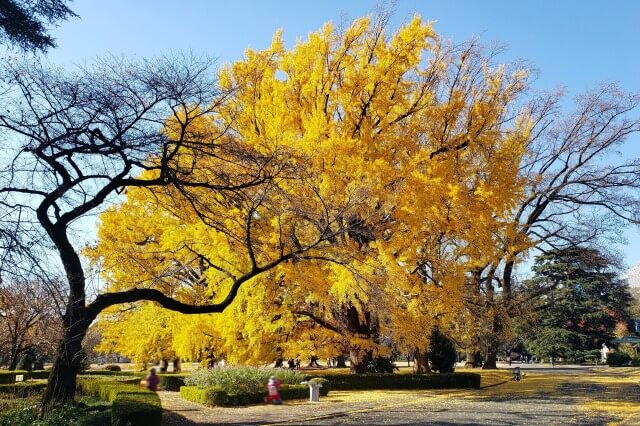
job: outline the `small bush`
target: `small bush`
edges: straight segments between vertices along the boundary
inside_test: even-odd
[[[155,393],[151,392],[142,393],[138,392],[120,392],[113,401],[112,408],[112,425],[117,426],[134,425],[147,426],[157,426],[161,425],[162,419],[162,409],[159,397]]]
[[[305,376],[301,373],[297,371],[278,369],[243,367],[226,367],[224,368],[217,368],[209,370],[205,369],[196,370],[189,376],[185,378],[185,384],[191,386],[197,386],[203,388],[214,387],[218,387],[230,393],[249,393],[266,391],[266,387],[269,377],[273,375],[283,384],[298,384],[304,380]]]
[[[115,371],[119,372],[121,371],[121,367],[119,365],[113,364],[108,364],[110,365],[105,365],[103,369],[107,371]]]
[[[377,373],[381,374],[388,373],[394,373],[395,366],[389,358],[379,356],[371,360],[367,365],[367,371],[370,373]]]
[[[628,365],[632,358],[627,353],[618,351],[619,352],[614,352],[607,354],[607,364],[611,366],[617,366]]]
[[[440,332],[438,328],[434,328],[430,337],[430,342],[427,356],[431,364],[431,369],[440,373],[453,373],[457,355],[454,343],[446,336]]]

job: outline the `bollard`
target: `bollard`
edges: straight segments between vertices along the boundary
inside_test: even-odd
[[[310,389],[310,402],[319,402],[320,398],[319,388],[322,387],[322,384],[317,382],[309,381],[303,381],[305,382],[301,382],[301,384],[308,385]]]

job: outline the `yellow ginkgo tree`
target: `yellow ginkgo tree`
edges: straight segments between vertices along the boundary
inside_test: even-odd
[[[213,194],[205,188],[129,188],[126,199],[102,214],[98,243],[85,251],[101,269],[108,292],[140,288],[158,289],[181,303],[202,306],[231,302],[224,312],[207,321],[193,319],[229,359],[260,363],[281,355],[319,352],[322,345],[327,355],[349,351],[358,372],[386,338],[401,341],[407,350],[422,350],[428,342],[429,328],[439,324],[451,329],[463,307],[465,273],[495,251],[495,238],[523,185],[516,171],[531,127],[527,111],[519,109],[518,101],[526,88],[526,72],[495,65],[475,43],[456,48],[440,40],[429,24],[417,17],[391,35],[383,17],[358,19],[342,31],[328,24],[288,50],[278,32],[268,50],[247,50],[245,58],[220,69],[219,84],[228,95],[210,115],[197,117],[186,136],[207,145],[211,134],[228,153],[246,146],[256,158],[228,164],[228,172],[215,156],[211,159],[218,168],[206,167],[208,153],[194,148],[175,157],[179,166],[200,180],[242,176],[243,168],[268,167],[270,178],[259,185],[242,185]],[[179,116],[166,122],[166,133],[171,136],[184,132]],[[195,353],[195,346],[184,341],[173,348],[180,354]],[[104,317],[101,328],[118,327]],[[166,308],[185,311],[157,299]],[[135,309],[123,315],[143,315]]]

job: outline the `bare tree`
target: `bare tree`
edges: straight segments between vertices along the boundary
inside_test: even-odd
[[[39,245],[52,243],[58,263],[63,270],[68,285],[63,316],[63,334],[43,402],[43,413],[53,404],[73,399],[81,353],[81,343],[90,324],[103,309],[116,304],[141,300],[152,300],[167,308],[186,313],[220,312],[234,300],[240,286],[252,277],[295,255],[289,252],[267,265],[254,264],[250,271],[235,280],[227,296],[220,303],[195,305],[178,301],[153,288],[138,288],[98,295],[92,302],[87,297],[87,279],[79,253],[80,242],[75,240],[74,226],[85,217],[99,212],[100,207],[114,200],[128,187],[170,187],[187,196],[196,187],[199,191],[230,192],[264,184],[282,172],[281,158],[276,150],[267,154],[249,151],[226,132],[225,123],[203,132],[196,123],[205,118],[215,120],[215,110],[230,94],[220,91],[212,77],[211,62],[188,56],[135,63],[115,59],[96,63],[91,69],[81,69],[72,74],[33,63],[6,62],[0,71],[0,95],[3,107],[0,117],[0,131],[4,148],[0,173],[0,215],[5,225],[2,235],[4,243],[2,256],[8,261],[17,245],[14,229],[31,236],[43,230],[48,239],[39,241]]]
[[[56,346],[59,340],[62,321],[62,313],[58,310],[61,306],[60,293],[47,291],[52,287],[41,282],[31,281],[13,281],[0,287],[0,358],[0,362],[6,363],[11,371],[15,369],[21,355],[28,353],[36,354],[41,357],[54,356]]]
[[[623,225],[640,223],[640,159],[621,158],[619,151],[629,136],[640,132],[640,120],[631,114],[637,114],[640,103],[640,95],[625,93],[614,84],[605,84],[576,98],[576,111],[568,116],[561,109],[562,93],[541,96],[531,100],[527,106],[534,118],[534,129],[519,173],[526,183],[525,191],[510,220],[514,233],[496,236],[502,245],[502,256],[477,269],[469,282],[472,288],[468,306],[479,315],[492,311],[485,335],[487,358],[486,368],[495,368],[497,349],[502,333],[509,328],[509,320],[532,295],[514,295],[514,267],[532,249],[543,251],[572,247],[587,243],[596,244],[606,238],[617,237]]]

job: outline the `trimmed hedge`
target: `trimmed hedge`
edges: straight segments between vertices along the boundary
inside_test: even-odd
[[[329,381],[332,390],[368,390],[399,389],[435,389],[458,388],[480,388],[481,375],[474,373],[447,373],[443,374],[412,375],[386,374],[355,375],[349,374],[317,376]]]
[[[28,379],[29,372],[24,370],[0,370],[0,384],[11,384],[15,383],[16,375],[23,375],[25,380]]]
[[[184,399],[204,405],[211,406],[235,406],[262,403],[266,395],[266,391],[256,392],[245,392],[236,394],[228,393],[224,390],[218,387],[201,388],[196,386],[182,386],[180,389],[180,396]],[[309,393],[308,386],[304,385],[292,385],[282,384],[280,390],[280,394],[283,400],[302,399],[307,398]]]
[[[122,371],[121,367],[119,365],[115,364],[108,364],[103,367],[104,370],[109,371]]]
[[[51,372],[50,370],[36,370],[38,371],[33,371],[28,374],[30,380],[31,379],[48,379],[49,376]]]
[[[137,377],[124,376],[119,378],[115,377],[78,377],[77,388],[79,392],[95,396],[101,399],[112,403],[112,425],[126,425],[157,426],[161,425],[162,410],[160,400],[156,393],[137,386],[141,378]]]
[[[103,376],[132,376],[143,377],[147,374],[144,372],[120,371],[98,370],[86,370],[79,373],[80,375]]]
[[[157,375],[159,376],[159,389],[169,391],[173,391],[178,392],[181,387],[185,385],[185,378],[189,374],[163,374],[165,373]]]
[[[153,392],[148,391],[146,392],[122,392],[117,395],[112,404],[112,425],[116,426],[135,425],[147,426],[156,425],[161,425],[162,419],[162,409],[159,397]]]
[[[41,393],[47,386],[47,382],[21,382],[13,384],[4,384],[0,385],[0,394],[11,394],[18,397],[25,397]]]
[[[81,393],[94,396],[106,401],[112,402],[119,392],[129,392],[137,389],[140,381],[139,378],[132,378],[125,376],[123,377],[107,377],[103,378],[95,377],[78,377],[76,389]]]

